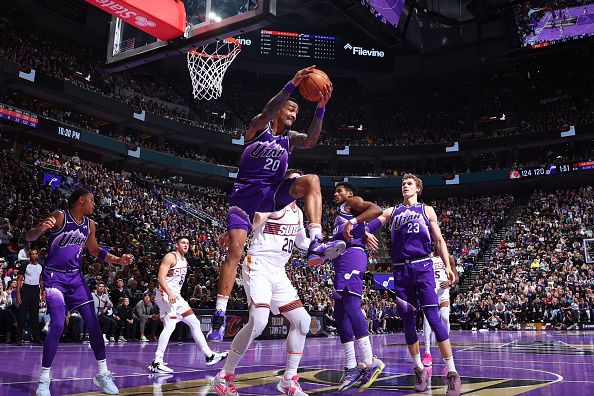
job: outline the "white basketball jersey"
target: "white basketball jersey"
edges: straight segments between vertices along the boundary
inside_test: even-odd
[[[177,259],[176,263],[174,267],[170,268],[166,276],[166,281],[171,291],[175,294],[179,296],[181,291],[181,289],[186,277],[188,268],[187,260],[183,257],[180,257],[175,253]]]
[[[448,278],[445,270],[445,266],[443,262],[440,257],[432,257],[433,267],[435,275],[436,283],[436,287],[439,288],[441,282],[448,281]]]
[[[252,240],[247,254],[259,257],[265,257],[272,258],[275,264],[284,268],[292,253],[296,235],[303,226],[303,214],[296,204],[291,204],[277,212],[271,213],[267,220],[254,229]]]

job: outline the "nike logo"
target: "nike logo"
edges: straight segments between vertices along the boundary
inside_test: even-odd
[[[426,267],[431,264],[431,262],[427,262],[429,263],[424,264],[424,267]]]
[[[360,271],[358,270],[352,270],[350,273],[344,274],[344,279],[349,280],[352,276],[353,275],[359,275],[360,273]]]

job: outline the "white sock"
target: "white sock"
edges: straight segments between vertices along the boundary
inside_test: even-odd
[[[311,238],[312,240],[318,235],[322,235],[322,228],[320,224],[316,223],[310,223],[308,226],[310,240]]]
[[[415,368],[424,369],[424,367],[421,360],[420,354],[416,354],[418,355],[412,356],[413,362],[413,364]]]
[[[291,353],[287,353],[287,357],[286,368],[284,374],[284,379],[289,380],[293,378],[297,374],[297,370],[303,353],[298,353],[295,352]]]
[[[226,312],[227,305],[229,298],[228,296],[224,296],[219,294],[217,294],[216,305],[216,309],[217,311],[220,310],[224,312]]]
[[[51,368],[48,368],[42,367],[40,375],[40,381],[43,380],[50,380],[50,372]]]
[[[104,374],[109,373],[105,359],[101,360],[99,360],[97,361],[98,367],[98,373],[100,374]]]
[[[351,369],[356,367],[357,366],[355,350],[353,341],[350,341],[343,344],[343,345],[345,352],[345,366],[347,369]]]
[[[163,362],[163,357],[171,335],[175,329],[177,321],[173,319],[168,315],[164,315],[163,320],[164,326],[158,340],[158,346],[156,352],[154,362]]]
[[[457,372],[455,365],[453,355],[452,357],[446,358],[444,358],[444,361],[446,365],[447,372]]]
[[[367,366],[371,365],[373,362],[373,356],[370,339],[368,335],[357,340],[359,345],[359,347],[363,355],[363,363]]]
[[[195,314],[190,314],[192,315],[187,316],[182,319],[190,328],[192,336],[195,342],[207,357],[214,355],[212,351],[208,345],[200,327],[200,323]]]
[[[431,340],[431,332],[432,332],[431,328],[427,319],[425,317],[423,324],[423,329],[424,343],[425,353],[426,353],[430,354]]]

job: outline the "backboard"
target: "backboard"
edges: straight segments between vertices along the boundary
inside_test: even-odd
[[[273,22],[276,14],[276,0],[183,0],[186,11],[186,31],[184,36],[167,41],[160,40],[115,17],[111,21],[108,41],[107,56],[105,70],[111,72],[116,72],[151,62],[165,57],[182,55],[197,47],[266,26]]]

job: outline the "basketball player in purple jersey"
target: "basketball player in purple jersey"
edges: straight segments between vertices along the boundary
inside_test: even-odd
[[[361,300],[363,293],[363,279],[366,271],[368,260],[363,239],[365,234],[365,222],[377,218],[382,212],[380,207],[357,196],[357,189],[351,182],[338,183],[335,189],[334,198],[335,204],[339,206],[337,216],[335,220],[332,240],[344,240],[347,246],[343,254],[333,260],[334,273],[334,288],[333,297],[335,301],[334,314],[339,335],[345,351],[346,364],[339,391],[346,391],[360,381],[359,391],[365,391],[381,373],[385,365],[381,360],[373,356],[372,348],[369,337],[367,321],[361,309]],[[353,338],[356,339],[363,356],[361,363],[357,366]]]
[[[443,325],[438,314],[438,299],[435,289],[435,279],[431,256],[433,241],[445,268],[445,272],[450,283],[456,279],[451,268],[448,251],[439,227],[435,210],[431,207],[417,201],[422,191],[422,180],[415,175],[405,174],[402,181],[403,204],[386,209],[381,216],[369,223],[367,232],[372,233],[389,221],[392,242],[391,255],[394,268],[394,287],[397,296],[414,307],[422,309],[432,330],[434,331],[438,346],[446,364],[447,373],[445,377],[447,388],[446,395],[452,396],[461,394],[461,381],[455,367],[452,350],[447,329]],[[420,392],[424,392],[430,384],[430,374],[421,361],[418,339],[416,332],[416,309],[402,309],[400,313],[404,324],[405,339],[414,362],[416,381],[415,389]]]
[[[244,246],[256,212],[267,213],[280,210],[296,199],[304,198],[306,215],[309,221],[309,234],[311,241],[308,251],[308,264],[313,265],[319,264],[327,258],[334,258],[343,252],[346,245],[343,241],[334,241],[322,243],[323,237],[321,231],[322,197],[318,175],[306,175],[295,178],[284,179],[292,151],[296,148],[314,148],[319,138],[326,105],[331,96],[333,87],[330,82],[322,88],[314,116],[307,134],[294,131],[290,129],[296,119],[299,108],[296,102],[289,97],[303,79],[313,72],[315,66],[310,66],[297,72],[281,91],[268,102],[260,114],[253,118],[245,137],[244,149],[240,160],[237,180],[231,192],[227,222],[229,247],[226,259],[221,268],[216,305],[216,310],[212,320],[212,329],[207,335],[207,341],[222,341],[224,333],[226,305],[236,277],[238,264],[242,256]]]
[[[92,297],[81,272],[83,251],[86,246],[90,254],[105,262],[122,265],[130,265],[135,257],[128,254],[118,257],[110,253],[108,249],[99,247],[95,236],[96,224],[86,216],[93,214],[95,206],[93,193],[83,188],[79,188],[73,192],[69,199],[69,210],[53,212],[38,225],[27,232],[26,237],[27,241],[35,241],[45,232],[50,231],[48,241],[48,254],[42,275],[48,312],[51,319],[51,325],[44,343],[41,373],[36,396],[50,396],[50,369],[58,347],[59,339],[62,334],[67,311],[78,310],[89,332],[89,340],[98,364],[98,373],[93,379],[93,383],[101,388],[106,394],[118,394],[119,392],[107,367],[104,341],[95,310]]]

